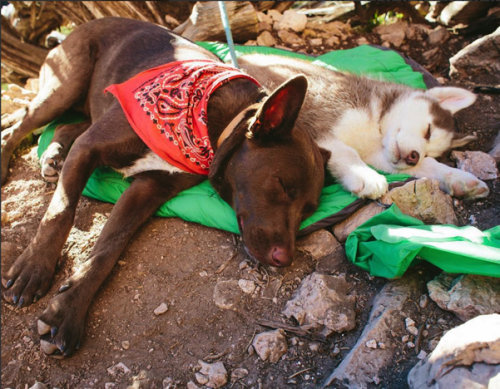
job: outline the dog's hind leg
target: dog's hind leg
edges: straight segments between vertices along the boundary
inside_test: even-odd
[[[71,146],[78,137],[90,127],[91,123],[89,120],[81,123],[70,124],[58,126],[55,131],[53,139],[45,151],[40,158],[41,170],[42,175],[47,182],[57,182],[65,160]]]
[[[67,280],[60,289],[60,293],[50,301],[45,311],[40,317],[38,324],[38,330],[41,336],[41,348],[47,354],[57,357],[67,356],[78,348],[82,336],[86,314],[95,293],[111,271],[128,241],[136,231],[155,211],[162,203],[173,197],[179,192],[199,183],[204,177],[189,174],[179,173],[172,174],[160,171],[152,171],[137,174],[130,187],[126,190],[113,209],[89,258],[76,273]]]
[[[79,102],[84,100],[89,86],[94,65],[92,54],[93,50],[87,41],[81,42],[77,39],[70,39],[71,35],[65,42],[49,53],[40,71],[40,91],[27,108],[21,121],[1,132],[2,141],[1,148],[1,185],[5,183],[8,173],[9,162],[12,154],[23,138],[35,130],[52,121]],[[78,66],[71,66],[74,62]]]

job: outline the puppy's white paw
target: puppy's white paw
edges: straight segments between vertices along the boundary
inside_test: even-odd
[[[486,183],[485,183],[470,173],[457,169],[452,169],[454,170],[444,175],[444,180],[440,183],[443,190],[452,196],[471,200],[474,199],[478,199],[487,197],[489,193],[489,189]]]
[[[362,198],[378,199],[388,192],[388,184],[385,176],[378,173],[367,166],[365,167],[358,167],[350,172],[352,176],[345,179],[344,186],[355,195]]]
[[[46,181],[51,182],[57,182],[64,163],[64,157],[62,154],[62,146],[58,143],[51,143],[47,148],[43,154],[40,160],[41,166],[41,171],[42,175]]]

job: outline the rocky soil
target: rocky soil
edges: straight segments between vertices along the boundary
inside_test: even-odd
[[[443,379],[428,363],[454,353],[448,350],[455,336],[462,339],[459,351],[468,356],[477,347],[474,339],[452,333],[458,329],[472,334],[498,327],[498,315],[485,316],[499,311],[500,292],[498,279],[444,274],[428,263],[410,269],[401,280],[393,281],[373,277],[347,261],[342,245],[347,233],[364,219],[350,220],[332,229],[319,231],[301,239],[293,266],[284,270],[255,265],[247,258],[236,235],[178,220],[154,218],[141,228],[124,251],[116,268],[98,293],[90,309],[81,350],[66,360],[49,359],[40,349],[35,322],[59,287],[87,258],[113,206],[83,197],[50,292],[35,305],[18,310],[1,301],[1,388],[150,388],[344,388],[407,388],[410,370],[419,363],[410,377],[423,377],[424,373]],[[324,25],[307,17],[270,11],[259,15],[261,33],[254,44],[277,46],[314,55],[371,43],[398,49],[424,65],[443,85],[455,85],[470,89],[478,85],[495,85],[496,79],[481,67],[464,75],[456,69],[450,79],[450,58],[481,36],[452,35],[444,28],[401,23],[362,32],[338,21]],[[30,244],[55,188],[41,179],[35,146],[25,143],[16,154],[7,184],[1,188],[2,210],[2,271]],[[447,222],[487,229],[500,224],[500,179],[489,177],[490,197],[472,204],[431,192],[436,189],[430,182],[420,182],[411,195],[444,200],[438,206],[432,200],[426,210],[408,209],[415,217],[429,217],[430,208],[435,222]],[[458,114],[457,124],[461,132],[477,133],[479,140],[467,146],[467,151],[489,151],[499,130],[500,95],[480,94],[474,106]],[[497,374],[492,366],[500,362],[499,337],[494,331],[481,345],[485,357],[470,360],[469,382]],[[32,94],[17,90],[9,97],[13,106],[20,107]],[[475,158],[470,153],[456,156],[464,166]],[[421,380],[410,379],[411,388],[423,388]],[[444,379],[463,372],[468,369],[456,367]],[[401,188],[390,196],[395,203],[405,189]],[[377,212],[372,207],[363,211],[370,216]],[[2,94],[2,114],[6,95]]]

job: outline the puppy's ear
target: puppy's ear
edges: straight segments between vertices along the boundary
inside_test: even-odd
[[[436,99],[442,108],[448,110],[453,114],[458,111],[471,105],[475,102],[477,96],[473,93],[461,88],[451,87],[437,87],[428,90],[425,94]]]
[[[456,148],[464,146],[469,143],[478,139],[475,135],[464,134],[460,133],[453,133],[453,138],[451,142],[451,148]]]
[[[303,75],[298,75],[284,83],[273,92],[266,100],[258,110],[247,136],[248,138],[262,139],[266,138],[283,139],[290,136],[306,95],[308,83],[307,78]]]

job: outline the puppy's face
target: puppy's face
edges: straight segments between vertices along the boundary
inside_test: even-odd
[[[455,134],[453,114],[459,110],[469,106],[474,103],[477,96],[463,89],[451,87],[432,88],[425,92],[416,91],[399,99],[381,121],[381,127],[383,138],[384,153],[388,161],[395,169],[402,170],[418,165],[426,157],[438,158],[451,148],[462,146],[477,138],[470,135]]]

